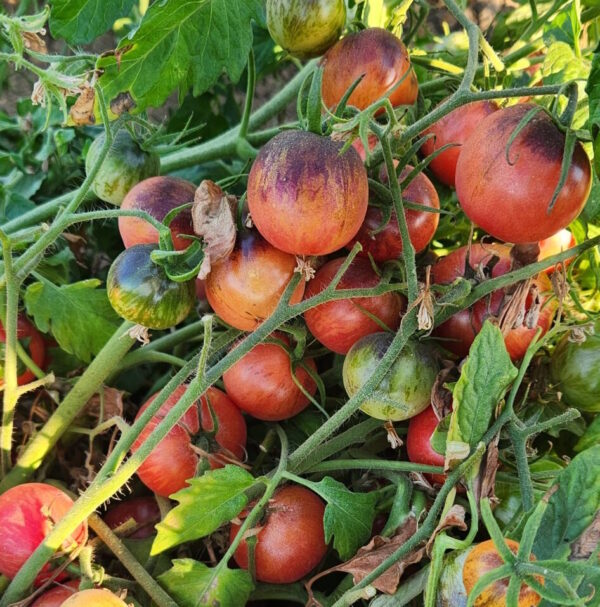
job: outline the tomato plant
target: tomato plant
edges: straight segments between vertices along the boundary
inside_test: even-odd
[[[136,527],[132,533],[126,535],[131,539],[144,539],[150,536],[154,533],[154,526],[161,520],[161,515],[159,507],[156,501],[153,497],[137,497],[128,499],[111,506],[103,517],[104,522],[112,529],[116,528],[131,520],[134,522]]]

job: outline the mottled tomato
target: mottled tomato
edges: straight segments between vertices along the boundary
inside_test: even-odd
[[[291,485],[278,490],[268,504],[257,540],[254,553],[256,577],[259,581],[277,584],[293,583],[307,575],[321,560],[325,555],[327,548],[324,537],[323,519],[325,506],[321,499],[311,491],[301,486]],[[234,555],[235,562],[243,569],[248,569],[248,549],[246,541],[242,540]],[[230,533],[230,543],[236,537],[240,526],[232,523]]]
[[[423,411],[430,403],[431,391],[437,375],[438,367],[432,348],[427,344],[411,339],[405,346],[382,381],[369,398],[364,401],[360,409],[375,419],[397,421],[408,419]],[[370,378],[386,352],[393,338],[390,333],[375,333],[364,337],[354,344],[345,358],[343,368],[343,382],[348,396],[352,397]]]
[[[109,301],[120,317],[152,329],[164,329],[172,327],[185,319],[190,312],[196,300],[194,279],[184,282],[174,282],[168,278],[163,267],[152,262],[151,253],[157,246],[150,244],[136,245],[122,252],[115,260],[109,270],[107,280],[107,290]]]
[[[310,401],[300,389],[292,377],[292,362],[288,351],[279,345],[272,343],[264,343],[256,346],[223,374],[223,381],[228,395],[239,408],[258,419],[268,421],[278,421],[290,418],[306,408]],[[295,370],[296,379],[310,395],[314,395],[317,389],[317,385],[306,370],[298,365]],[[275,334],[274,337],[289,348],[290,340],[284,334]],[[304,358],[304,364],[316,373],[316,366],[312,359]]]
[[[564,399],[568,404],[581,410],[596,413],[600,412],[600,321],[595,324],[595,334],[587,336],[583,343],[576,343],[569,341],[568,334],[563,337],[552,355],[551,368],[553,379],[558,383],[557,388],[562,394]]]
[[[576,245],[576,242],[574,237],[569,230],[563,229],[552,236],[539,242],[540,252],[538,258],[540,261],[569,249]],[[551,274],[556,270],[557,266],[568,266],[574,259],[574,257],[568,259],[562,264],[552,265],[545,270],[546,274]]]
[[[165,216],[173,209],[187,203],[193,202],[196,188],[192,183],[178,178],[167,176],[160,176],[147,179],[134,186],[125,197],[121,209],[145,211],[162,223]],[[119,232],[126,248],[139,244],[157,244],[159,239],[158,231],[148,222],[141,218],[121,215],[118,219]],[[170,224],[171,232],[175,249],[180,250],[187,248],[191,241],[183,236],[194,234],[190,209],[185,209],[178,213]]]
[[[111,592],[105,589],[90,589],[78,592],[70,597],[63,603],[61,607],[128,607],[128,605]]]
[[[7,490],[0,497],[0,573],[12,579],[38,546],[52,530],[58,521],[66,515],[73,505],[73,500],[61,490],[51,485],[40,483],[25,483]],[[62,545],[62,552],[70,552],[87,541],[87,524],[84,522],[78,526],[71,536]],[[53,563],[47,563],[36,578],[36,586],[52,577]]]
[[[157,153],[144,151],[127,130],[121,129],[116,134],[110,149],[92,183],[92,189],[98,198],[106,202],[119,206],[130,189],[142,180],[158,174],[160,169],[160,162]],[[103,131],[91,144],[86,157],[86,172],[88,175],[98,160],[102,148],[105,142],[105,135]]]
[[[247,195],[250,214],[257,229],[267,241],[280,250],[297,255],[324,255],[342,248],[356,235],[365,216],[368,203],[368,183],[366,170],[357,152],[352,147],[340,156],[343,143],[305,131],[283,131],[267,143],[260,151],[249,174]]]
[[[302,59],[319,56],[338,40],[346,21],[346,10],[344,0],[273,0],[267,0],[266,8],[267,26],[273,40],[292,55]]]
[[[79,580],[72,580],[65,583],[57,583],[49,590],[45,592],[36,600],[31,605],[31,607],[61,607],[64,601],[70,597],[78,591],[80,582]]]
[[[205,282],[206,296],[211,307],[221,319],[238,329],[245,331],[253,330],[274,311],[286,287],[293,276],[297,262],[294,256],[279,250],[272,246],[254,231],[240,233],[234,250],[230,256],[213,267]],[[296,303],[302,299],[305,284],[302,280],[292,295],[291,303]]]
[[[472,547],[466,549],[453,551],[447,554],[444,559],[442,571],[437,588],[436,603],[436,607],[466,607],[467,603],[467,596],[462,577],[462,573],[465,561]]]
[[[473,588],[482,576],[504,564],[492,540],[487,540],[473,547],[469,552],[465,560],[462,574],[464,586],[468,597]],[[486,588],[477,598],[474,603],[474,607],[506,607],[506,595],[509,582],[508,577],[495,582]],[[541,597],[526,584],[522,584],[519,592],[518,607],[535,607],[541,602]],[[519,546],[518,542],[506,539],[506,544],[515,555]],[[537,576],[538,582],[543,583],[543,579]],[[535,560],[532,554],[530,560]]]
[[[211,468],[219,468],[229,461],[241,460],[244,456],[246,440],[246,423],[239,410],[226,394],[216,388],[210,387],[205,394],[188,409],[178,422],[149,455],[137,471],[139,477],[146,486],[159,495],[167,497],[185,487],[186,481],[196,475],[200,457],[206,458]],[[134,453],[144,441],[185,393],[187,386],[181,385],[176,388],[142,431],[132,447]],[[155,398],[156,393],[142,406],[137,415],[136,420]],[[218,428],[214,437],[210,435],[214,430],[212,412],[217,419]]]
[[[382,231],[378,231],[381,226],[384,215],[382,209],[374,206],[369,206],[365,219],[356,237],[348,246],[350,248],[357,240],[363,247],[359,255],[366,257],[370,254],[376,262],[381,263],[390,260],[399,258],[402,252],[402,242],[395,211],[392,211],[390,219]],[[439,213],[407,209],[405,213],[410,239],[416,252],[422,252],[432,240],[439,222]],[[440,209],[439,198],[434,186],[424,173],[419,173],[401,193],[404,200],[422,205],[434,209]],[[408,164],[402,171],[399,177],[400,183],[409,173],[414,168]]]
[[[431,405],[417,415],[411,418],[409,422],[406,443],[408,457],[411,462],[436,466],[444,466],[445,460],[444,456],[436,452],[433,448],[430,441],[432,436],[438,425],[439,421]],[[443,484],[446,478],[444,474],[427,474],[426,476],[432,483]]]
[[[506,148],[510,138],[526,114],[535,107],[531,104],[520,104],[496,111],[485,118],[462,147],[456,170],[456,192],[462,208],[469,219],[496,238],[513,243],[535,242],[550,237],[575,219],[585,204],[591,188],[591,168],[589,159],[581,144],[577,141],[566,181],[560,192],[552,210],[548,213],[548,207],[559,180],[565,145],[565,135],[559,130],[545,111],[540,109],[516,137],[507,153]]]
[[[17,319],[17,337],[33,361],[38,367],[43,368],[46,361],[46,348],[44,338],[24,315],[19,315]],[[0,386],[4,385],[4,364],[5,354],[6,332],[0,322]],[[18,376],[17,380],[19,385],[24,385],[34,380],[35,376],[19,359],[17,368]]]
[[[443,151],[430,162],[429,167],[437,179],[449,186],[454,187],[457,162],[463,145],[471,135],[483,119],[498,109],[498,105],[493,101],[476,101],[457,108],[442,118],[424,131],[422,135],[433,134],[432,138],[428,139],[421,148],[423,155],[428,156],[437,150],[449,144],[459,144]]]
[[[135,531],[126,536],[131,539],[143,539],[149,537],[155,533],[154,527],[161,519],[161,513],[157,503],[153,496],[130,498],[124,501],[115,503],[103,516],[103,520],[111,529],[115,529],[130,520],[134,521],[136,525]]]
[[[317,340],[334,352],[344,354],[363,336],[381,331],[383,325],[393,330],[398,328],[405,303],[405,299],[400,294],[391,292],[379,296],[345,299],[329,302],[307,310],[304,315],[308,328]],[[369,260],[362,258],[355,258],[341,279],[335,290],[373,287],[380,283],[380,279],[373,269]],[[328,286],[346,259],[339,258],[328,262],[317,271],[315,277],[309,281],[305,293],[305,300],[318,294]],[[373,319],[378,318],[379,323]]]

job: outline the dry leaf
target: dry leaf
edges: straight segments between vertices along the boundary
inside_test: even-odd
[[[197,278],[204,279],[210,272],[211,266],[228,257],[235,246],[236,236],[235,212],[237,201],[235,196],[225,194],[217,184],[209,180],[203,180],[196,191],[191,211],[194,231],[197,235],[202,237],[204,242],[204,259]]]
[[[600,511],[596,513],[596,514],[592,522],[576,540],[571,545],[571,553],[570,560],[585,560],[590,557],[600,543]]]
[[[438,374],[434,383],[431,394],[431,401],[432,407],[438,419],[441,420],[451,413],[453,397],[452,392],[444,384],[451,383],[457,380],[459,376],[458,370],[454,364],[448,361],[446,365]]]
[[[498,449],[499,435],[498,433],[489,444],[483,461],[482,462],[479,473],[475,481],[474,487],[475,491],[475,497],[478,503],[485,498],[489,498],[494,503],[498,503],[494,490],[496,473],[499,466],[499,454]]]
[[[70,117],[76,126],[91,125],[95,124],[94,104],[95,98],[95,89],[91,85],[87,85],[82,90],[69,112]]]
[[[117,95],[110,103],[110,110],[114,115],[119,116],[130,111],[136,107],[136,104],[129,92],[122,92]]]
[[[115,417],[123,417],[123,398],[124,392],[111,387],[103,386],[102,396],[98,393],[91,397],[85,406],[83,412],[88,415],[102,421]]]
[[[22,31],[21,34],[24,44],[26,48],[35,52],[43,54],[47,54],[47,47],[45,41],[37,33],[25,31]]]
[[[449,510],[443,519],[439,522],[432,535],[427,542],[426,549],[427,554],[430,555],[433,544],[435,539],[441,532],[450,528],[455,527],[463,531],[467,531],[467,526],[465,522],[465,516],[466,512],[463,506],[455,504]]]

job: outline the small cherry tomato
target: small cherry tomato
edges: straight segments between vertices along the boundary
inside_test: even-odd
[[[144,151],[127,130],[121,129],[116,134],[109,150],[92,183],[92,189],[98,198],[109,203],[120,206],[124,198],[131,188],[144,179],[158,174],[160,169],[160,161],[157,153]],[[89,174],[92,168],[96,164],[105,141],[105,133],[101,132],[91,144],[86,157],[86,173]]]
[[[321,499],[313,492],[303,487],[291,485],[278,490],[268,504],[257,540],[254,553],[256,577],[259,581],[275,584],[284,584],[298,581],[314,569],[325,555],[327,548],[324,537],[323,519],[325,506]],[[248,547],[245,538],[234,553],[234,559],[243,570],[248,568]],[[234,540],[241,525],[231,524],[230,543]]]
[[[349,149],[340,156],[343,143],[305,131],[283,131],[272,139],[262,148],[252,166],[248,180],[248,203],[252,220],[263,237],[276,248],[295,255],[324,255],[342,248],[356,235],[364,219],[368,203],[368,182],[366,170],[354,148]]]
[[[444,456],[436,452],[432,446],[430,440],[438,425],[439,421],[432,407],[430,406],[409,420],[406,444],[408,457],[411,462],[436,466],[444,466],[445,460]],[[446,481],[446,476],[442,474],[426,474],[425,476],[434,484],[442,484]]]
[[[292,363],[289,353],[282,347],[273,343],[263,343],[256,346],[223,374],[223,380],[227,394],[240,409],[258,419],[268,421],[278,421],[290,418],[306,408],[310,401],[300,389],[292,377]],[[306,370],[298,365],[295,370],[296,379],[310,395],[314,395],[317,389],[317,385]],[[289,348],[290,340],[284,334],[277,334],[273,336]],[[316,366],[312,359],[304,358],[304,364],[316,373]]]
[[[244,456],[246,440],[246,425],[242,414],[226,394],[211,386],[204,395],[190,406],[178,422],[149,455],[137,471],[142,482],[151,490],[159,495],[167,497],[184,488],[188,479],[195,477],[201,457],[207,460],[211,468],[219,468],[229,461],[241,460]],[[132,452],[136,451],[188,389],[186,385],[181,385],[176,388],[142,431],[132,446]],[[142,406],[137,415],[136,420],[155,398],[156,393]],[[214,425],[212,412],[217,419],[218,429],[213,438]]]
[[[31,322],[23,315],[19,315],[17,319],[17,337],[24,347],[35,364],[40,368],[44,368],[46,360],[46,345],[43,337]],[[4,367],[6,334],[4,328],[0,322],[0,386],[4,385]],[[17,381],[19,385],[27,384],[35,379],[35,375],[18,359],[18,376]]]
[[[409,340],[380,384],[364,402],[360,410],[377,419],[396,421],[408,419],[423,411],[430,403],[431,391],[438,372],[438,366],[430,345],[413,340]],[[386,352],[393,338],[390,333],[375,333],[364,337],[354,344],[346,356],[343,366],[343,382],[348,396],[352,397],[370,378]]]
[[[230,256],[213,267],[205,282],[206,296],[211,307],[221,319],[239,330],[250,331],[254,329],[273,313],[285,289],[292,278],[297,264],[295,257],[272,246],[254,231],[240,233],[234,250]],[[291,303],[296,303],[300,301],[304,292],[305,284],[302,280],[292,295]]]
[[[63,603],[61,607],[128,607],[128,605],[108,590],[104,589],[90,589],[78,592],[70,597]]]
[[[540,251],[539,258],[540,261],[560,253],[571,248],[577,244],[574,237],[569,230],[563,229],[552,236],[539,242]],[[550,266],[544,271],[549,275],[551,274],[556,270],[557,266],[568,266],[574,259],[574,257],[568,259],[563,263]]]
[[[167,176],[159,176],[146,179],[133,187],[125,197],[121,206],[122,209],[144,211],[162,222],[166,215],[175,208],[194,201],[196,187],[191,183],[178,178]],[[119,216],[118,221],[119,232],[126,248],[139,244],[158,244],[159,240],[158,231],[148,222],[141,218],[129,216]],[[169,223],[175,249],[182,250],[189,246],[191,241],[183,236],[194,234],[190,209],[184,209]]]
[[[362,337],[382,330],[382,324],[390,329],[394,330],[398,328],[405,303],[403,296],[390,292],[379,296],[345,299],[324,303],[308,310],[304,314],[308,328],[317,340],[334,352],[344,354]],[[380,279],[373,269],[370,262],[363,258],[355,258],[341,279],[336,289],[370,288],[379,284]],[[328,262],[317,271],[315,277],[309,282],[305,292],[305,300],[318,294],[328,286],[344,262],[344,258],[339,258]]]
[[[196,300],[195,291],[195,281],[175,282],[168,278],[163,268],[152,261],[151,254],[157,247],[151,244],[136,245],[122,252],[115,260],[109,270],[107,280],[107,292],[110,303],[120,317],[152,329],[164,329],[169,328],[183,321],[191,311]]]
[[[346,92],[360,76],[365,75],[349,97],[348,104],[362,110],[383,97],[387,96],[394,107],[401,105],[411,105],[416,101],[418,93],[418,82],[410,61],[408,52],[402,41],[384,28],[370,28],[346,36],[331,47],[321,60],[323,66],[322,93],[323,102],[329,108],[335,108]]]
[[[103,520],[111,529],[115,529],[130,520],[134,521],[136,525],[136,530],[126,536],[131,539],[144,539],[152,536],[155,532],[154,527],[161,519],[161,513],[157,503],[154,497],[142,497],[130,498],[124,501],[115,503],[103,516]]]
[[[64,583],[58,583],[53,587],[45,592],[31,604],[31,607],[61,607],[64,601],[79,591],[80,580],[72,580]]]
[[[73,505],[73,500],[61,490],[51,485],[40,483],[27,483],[10,488],[0,496],[0,573],[12,579],[35,550],[44,540],[54,527],[69,511]],[[79,525],[73,533],[62,545],[62,552],[68,553],[87,542],[87,524],[84,522]],[[47,563],[36,578],[35,585],[40,585],[53,576],[53,563]]]

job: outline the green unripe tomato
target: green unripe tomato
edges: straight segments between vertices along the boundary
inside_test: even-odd
[[[595,334],[588,336],[585,342],[581,343],[570,342],[566,334],[560,341],[553,354],[551,362],[551,370],[553,378],[558,384],[557,388],[563,395],[564,400],[571,406],[586,412],[600,412],[600,321],[595,324]]]
[[[442,571],[437,588],[436,603],[436,607],[466,607],[467,603],[467,595],[463,580],[462,574],[465,561],[472,547],[462,550],[454,551],[450,553],[445,557]]]
[[[431,391],[439,369],[430,346],[410,339],[380,384],[361,406],[361,410],[372,417],[383,420],[398,421],[408,419],[423,411],[430,404]],[[346,356],[343,367],[343,381],[347,394],[352,398],[372,375],[388,348],[393,338],[393,334],[381,332],[368,335],[362,338],[353,345]]]
[[[338,40],[345,24],[346,18],[345,0],[267,0],[266,8],[267,24],[270,33],[274,41],[291,54],[299,58],[304,59],[318,56],[322,54]]]
[[[117,133],[105,159],[94,179],[91,187],[96,196],[106,202],[120,206],[125,196],[134,185],[145,179],[159,174],[160,166],[160,161],[157,153],[144,151],[126,129],[121,129]],[[97,161],[105,141],[105,133],[103,132],[94,140],[89,149],[86,158],[86,174],[88,174]]]
[[[120,317],[152,329],[165,329],[174,326],[185,319],[191,310],[196,300],[195,289],[195,280],[184,282],[175,282],[170,280],[161,266],[155,264],[150,256],[156,245],[152,244],[130,246],[115,259],[109,270],[107,280],[107,289],[109,301]]]

